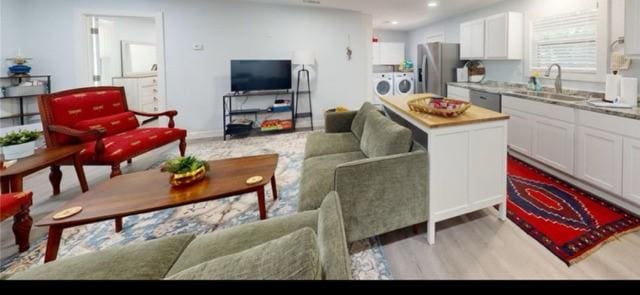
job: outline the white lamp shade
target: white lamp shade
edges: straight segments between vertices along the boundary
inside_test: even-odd
[[[293,64],[300,65],[314,65],[315,63],[315,56],[313,52],[309,50],[300,50],[294,52],[293,60]]]

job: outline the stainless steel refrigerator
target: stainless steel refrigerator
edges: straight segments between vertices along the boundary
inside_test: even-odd
[[[418,45],[418,74],[417,93],[430,93],[443,96],[447,96],[447,83],[456,81],[457,73],[456,69],[464,66],[464,62],[460,60],[460,45],[448,43],[429,43]]]

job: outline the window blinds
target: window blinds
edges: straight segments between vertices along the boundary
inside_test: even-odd
[[[532,22],[532,58],[531,67],[537,69],[545,69],[555,63],[560,64],[564,70],[575,72],[595,73],[597,70],[597,51],[598,13],[597,9],[590,9],[575,12],[540,18]]]

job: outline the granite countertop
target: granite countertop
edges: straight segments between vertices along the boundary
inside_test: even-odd
[[[616,116],[638,120],[640,120],[640,107],[635,107],[630,109],[597,107],[589,104],[587,100],[600,100],[604,97],[603,93],[581,91],[569,90],[565,91],[567,95],[587,98],[583,101],[568,101],[529,95],[515,92],[516,91],[526,91],[527,87],[523,84],[507,83],[488,81],[489,82],[477,83],[451,82],[448,85],[462,88],[515,97],[551,104],[563,106],[606,114]],[[555,92],[550,88],[544,88],[543,92]]]

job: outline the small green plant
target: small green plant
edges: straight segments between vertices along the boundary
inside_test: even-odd
[[[166,161],[163,166],[162,171],[163,171],[175,174],[182,174],[195,171],[199,169],[204,166],[208,171],[208,162],[200,160],[193,156],[188,156],[186,157],[179,157]]]
[[[8,146],[17,145],[37,140],[42,133],[39,131],[20,130],[7,133],[5,136],[0,137],[0,146]]]

